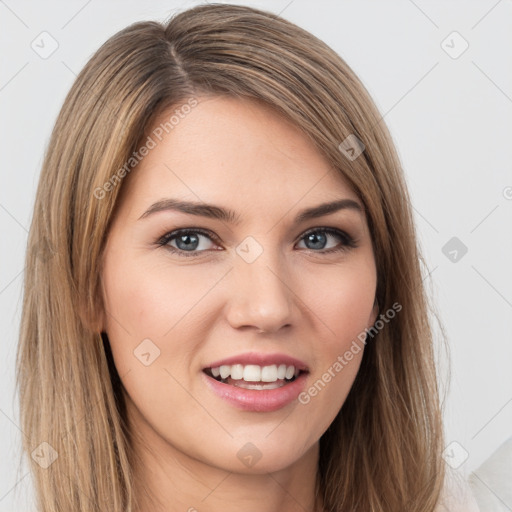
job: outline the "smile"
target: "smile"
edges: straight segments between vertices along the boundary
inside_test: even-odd
[[[269,356],[250,354],[237,360],[233,358],[221,362],[226,364],[215,363],[202,370],[209,388],[218,396],[237,408],[248,411],[261,412],[271,412],[286,406],[295,400],[304,387],[308,370],[304,364],[290,357]],[[260,364],[255,365],[257,359]],[[248,365],[247,360],[251,360]]]
[[[285,364],[264,366],[235,364],[233,365],[224,365],[206,369],[205,373],[214,378],[219,382],[247,389],[255,389],[259,390],[270,389],[275,389],[294,381],[300,374],[301,370],[292,365]]]

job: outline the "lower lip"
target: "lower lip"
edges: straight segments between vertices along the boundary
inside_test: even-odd
[[[278,410],[288,405],[293,402],[304,388],[307,376],[307,373],[300,374],[293,382],[286,384],[280,388],[264,390],[251,390],[238,387],[220,382],[202,372],[203,377],[214,393],[239,409],[247,411],[260,412],[270,412]]]

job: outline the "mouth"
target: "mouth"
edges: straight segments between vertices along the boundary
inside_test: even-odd
[[[202,369],[202,375],[209,391],[226,403],[240,410],[252,412],[266,413],[279,410],[293,404],[306,385],[310,369],[300,360],[283,353],[266,353],[251,352],[232,356],[226,359],[210,362],[208,366]]]
[[[202,370],[209,377],[223,384],[250,390],[271,390],[281,388],[292,383],[302,375],[308,373],[307,369],[302,369],[294,365],[288,365],[283,363],[263,366],[252,364],[245,365],[241,364],[224,365],[209,367]]]

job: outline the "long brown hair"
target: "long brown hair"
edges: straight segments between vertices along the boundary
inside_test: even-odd
[[[368,341],[358,375],[341,411],[321,439],[317,486],[326,511],[433,512],[445,477],[442,461],[443,433],[428,303],[420,271],[421,260],[403,172],[390,135],[365,87],[342,58],[316,37],[276,15],[248,7],[232,5],[201,5],[177,14],[164,24],[152,21],[135,23],[111,37],[91,58],[74,83],[58,116],[43,163],[28,242],[23,307],[17,369],[25,452],[29,454],[44,441],[42,454],[50,454],[44,465],[30,457],[41,512],[136,511],[136,499],[132,490],[132,454],[120,383],[109,353],[108,339],[99,334],[96,320],[103,305],[100,290],[100,264],[110,223],[123,182],[112,181],[141,144],[156,117],[166,109],[181,105],[200,94],[258,98],[300,127],[352,187],[365,206],[377,264],[378,280],[376,299],[382,313],[397,303],[403,306],[399,314]],[[356,136],[364,145],[364,152],[352,160],[339,147],[350,136]]]

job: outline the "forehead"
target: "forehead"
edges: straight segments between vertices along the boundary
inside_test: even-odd
[[[299,202],[303,206],[315,202],[343,198],[357,199],[357,195],[303,132],[268,106],[254,100],[223,97],[198,97],[195,107],[183,109],[178,105],[160,115],[148,132],[153,147],[135,168],[129,180],[127,194],[129,199],[149,201],[168,196],[226,204],[239,211],[252,207],[260,208],[261,213],[277,201],[290,207]]]

